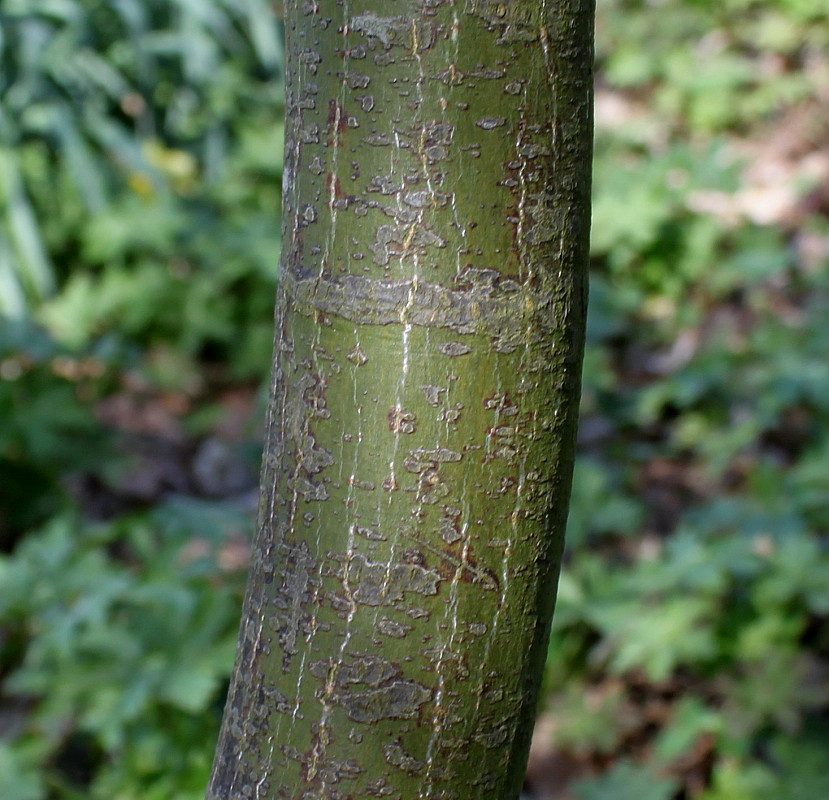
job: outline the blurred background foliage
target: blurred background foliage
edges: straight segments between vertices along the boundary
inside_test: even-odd
[[[278,8],[262,0],[4,0],[0,8],[0,796],[6,800],[195,800],[203,795],[232,660],[253,514],[279,234],[282,48]],[[528,781],[539,800],[808,800],[829,796],[829,366],[829,4],[824,0],[598,0],[595,196],[591,301],[580,445],[564,573]]]

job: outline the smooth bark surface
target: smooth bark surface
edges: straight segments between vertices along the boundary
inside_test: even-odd
[[[208,799],[357,800],[513,800],[520,790],[552,612],[570,484],[585,310],[591,143],[592,1],[588,0],[294,0],[285,3],[288,63],[283,253],[280,265],[273,372],[259,522],[236,664]]]

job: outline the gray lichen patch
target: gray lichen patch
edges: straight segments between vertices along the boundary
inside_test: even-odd
[[[404,460],[404,467],[408,472],[419,474],[436,469],[440,463],[460,462],[464,454],[446,447],[430,448],[420,448],[411,449]]]
[[[469,0],[467,5],[470,13],[482,19],[486,24],[488,29],[497,32],[498,36],[497,44],[536,42],[539,38],[538,18],[539,12],[537,3],[526,4],[499,0]]]
[[[366,187],[365,191],[369,193],[379,193],[386,196],[395,195],[403,189],[403,184],[399,177],[392,175],[376,175],[371,177]]]
[[[532,197],[533,205],[529,206],[529,211],[532,216],[532,223],[526,234],[526,241],[532,245],[540,245],[552,241],[557,235],[559,216],[555,209],[553,198],[541,193]]]
[[[477,120],[476,125],[483,130],[491,130],[503,126],[506,122],[506,118],[502,116],[488,116]]]
[[[376,622],[376,629],[380,634],[394,638],[400,639],[404,638],[414,627],[406,623],[396,621],[384,616]]]
[[[381,267],[389,264],[393,256],[402,256],[415,250],[421,251],[425,254],[426,248],[442,248],[446,247],[446,241],[432,230],[424,222],[416,225],[381,225],[377,227],[375,240],[368,248],[373,254],[373,262]],[[400,216],[401,212],[392,208],[391,213],[395,216]]]
[[[311,663],[309,669],[312,675],[320,680],[327,682],[333,682],[337,686],[342,687],[354,684],[362,684],[368,687],[377,687],[401,675],[400,668],[379,656],[355,656],[350,662],[345,663],[333,658],[319,660]]]
[[[450,357],[456,357],[468,354],[472,352],[472,348],[464,343],[456,341],[451,341],[440,345],[437,349],[442,353]]]
[[[359,73],[350,73],[346,78],[346,82],[349,88],[354,89],[364,89],[368,87],[372,79],[367,75]]]
[[[329,499],[330,493],[325,483],[321,481],[315,483],[304,476],[300,475],[294,480],[294,485],[297,492],[307,502],[323,502]]]
[[[356,525],[352,525],[352,532],[370,541],[387,541],[388,537],[382,534],[377,528],[368,526]]]
[[[441,395],[447,392],[449,388],[430,384],[421,386],[427,402],[431,405],[436,407],[440,405],[441,399]]]
[[[414,414],[399,406],[397,406],[389,410],[387,417],[389,425],[389,430],[394,433],[413,434],[417,428],[417,420]]]
[[[438,531],[440,537],[446,544],[453,544],[461,539],[462,535],[458,528],[458,523],[454,520],[445,516],[441,520]]]
[[[510,736],[511,732],[510,728],[506,726],[502,726],[491,730],[483,731],[474,734],[473,739],[487,749],[492,749],[500,747],[507,741]]]
[[[372,39],[379,41],[385,47],[401,46],[412,52],[418,52],[429,49],[433,46],[435,38],[435,24],[427,20],[407,18],[403,16],[381,16],[370,12],[366,12],[350,19],[349,26],[350,30],[362,34],[368,38],[370,44]]]
[[[368,362],[368,358],[364,350],[359,343],[347,352],[346,358],[353,364],[357,366],[363,366]]]
[[[316,695],[327,702],[332,701],[344,708],[349,718],[357,722],[372,723],[384,719],[407,719],[417,715],[420,707],[432,697],[431,690],[417,682],[403,678],[399,667],[380,657],[366,655],[353,657],[348,663],[332,658],[312,662],[308,671],[322,683]]]
[[[318,564],[306,542],[302,541],[295,544],[285,544],[280,550],[279,557],[281,564],[281,583],[272,600],[277,612],[269,618],[269,626],[277,635],[277,639],[283,654],[282,669],[287,670],[293,657],[298,651],[298,642],[302,632],[310,625],[311,618],[306,607],[310,594],[318,584],[316,573]]]
[[[461,652],[450,651],[443,647],[425,650],[423,654],[433,666],[434,671],[439,671],[443,674],[450,673],[454,681],[460,681],[467,680],[471,673],[467,663],[467,657]]]
[[[344,709],[349,718],[357,722],[374,723],[384,719],[410,719],[417,716],[421,707],[431,699],[433,693],[427,687],[413,681],[398,680],[379,688],[362,691],[336,691],[331,698]]]
[[[389,764],[411,774],[418,774],[422,772],[425,766],[423,761],[415,758],[405,751],[399,740],[394,742],[384,745],[383,750],[384,758]]]
[[[363,771],[362,767],[353,760],[315,759],[312,755],[299,757],[305,769],[306,780],[320,782],[323,788],[318,791],[314,789],[303,793],[302,800],[348,800],[353,795],[347,795],[334,789],[330,784],[337,784],[344,780],[355,781]]]
[[[411,563],[386,563],[372,560],[361,554],[356,554],[349,557],[344,556],[339,559],[343,564],[340,574],[348,596],[356,603],[371,606],[392,605],[403,600],[406,593],[414,593],[428,596],[437,594],[441,578],[438,572],[420,565]]]
[[[306,434],[302,447],[300,451],[298,462],[305,470],[310,475],[315,474],[334,464],[335,460],[330,450],[317,444],[316,439],[312,434]]]

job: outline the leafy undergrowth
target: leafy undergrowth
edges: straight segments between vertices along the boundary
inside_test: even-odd
[[[645,3],[619,1],[599,3],[596,188],[593,243],[594,265],[580,445],[569,531],[569,553],[561,582],[548,668],[547,690],[529,775],[540,798],[584,800],[759,800],[827,797],[826,754],[829,744],[829,424],[829,326],[829,202],[824,188],[829,171],[829,130],[819,100],[828,86],[826,3],[683,2]]]
[[[216,731],[221,711],[220,700],[235,647],[242,583],[239,559],[228,551],[227,524],[239,525],[239,513],[219,506],[159,505],[151,513],[93,526],[70,515],[59,516],[19,545],[13,559],[0,564],[0,580],[4,588],[0,608],[6,652],[20,648],[19,661],[3,683],[6,694],[19,700],[7,710],[7,723],[15,732],[14,745],[0,748],[0,794],[5,798],[76,797],[168,800],[203,796],[211,754],[204,732]]]
[[[263,3],[68,0],[62,4],[11,3],[2,16],[5,68],[0,89],[0,301],[6,317],[0,325],[0,551],[0,796],[5,800],[201,798],[232,660],[255,493],[263,364],[268,364],[280,180],[279,44]],[[829,738],[829,388],[829,129],[824,111],[829,83],[829,5],[814,1],[599,0],[593,275],[581,431],[566,559],[528,782],[538,800],[808,800],[829,796],[825,767]]]

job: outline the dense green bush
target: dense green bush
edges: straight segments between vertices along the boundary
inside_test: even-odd
[[[593,275],[579,460],[542,712],[549,750],[570,766],[574,800],[803,800],[829,796],[824,759],[829,742],[829,370],[829,198],[824,189],[829,133],[819,101],[829,86],[829,3],[812,1],[599,0]],[[232,655],[243,581],[240,532],[250,526],[248,505],[176,477],[143,494],[123,488],[142,441],[169,448],[179,471],[199,470],[209,445],[230,441],[251,469],[258,461],[250,432],[227,415],[260,415],[246,400],[268,364],[278,229],[282,124],[278,25],[264,0],[60,0],[8,0],[0,11],[0,467],[0,728],[0,796],[5,800],[196,798],[203,793]],[[137,399],[152,411],[152,437],[134,409],[107,417],[107,402]]]
[[[825,484],[829,460],[829,373],[824,366],[829,339],[829,225],[800,159],[819,158],[827,141],[815,102],[829,82],[827,3],[717,3],[599,3],[597,152],[593,250],[595,259],[582,424],[582,458],[577,466],[565,569],[550,650],[547,707],[554,721],[556,745],[597,770],[618,754],[628,754],[603,776],[573,784],[578,800],[693,797],[708,800],[821,798],[829,789],[825,774],[829,701],[829,541]],[[777,176],[771,184],[758,167],[757,159]],[[806,240],[818,245],[812,258],[805,255]],[[781,195],[789,199],[775,213],[773,203]]]
[[[16,738],[0,748],[0,792],[4,798],[76,797],[169,800],[202,797],[211,756],[210,734],[217,729],[221,711],[217,698],[224,687],[235,647],[242,583],[238,569],[230,575],[219,566],[229,527],[240,527],[238,511],[190,504],[183,507],[161,505],[145,517],[126,517],[110,524],[91,525],[68,515],[60,516],[18,545],[14,558],[0,563],[0,611],[7,659],[18,661],[3,688],[12,697],[41,699],[32,707],[27,703],[12,708]]]
[[[209,353],[226,361],[238,376],[258,376],[271,340],[269,321],[279,230],[282,131],[281,36],[266,0],[151,0],[121,0],[112,4],[89,0],[9,0],[0,13],[2,40],[0,89],[0,311],[17,317],[32,309],[61,340],[79,346],[108,331],[146,345],[161,341],[188,355]]]

